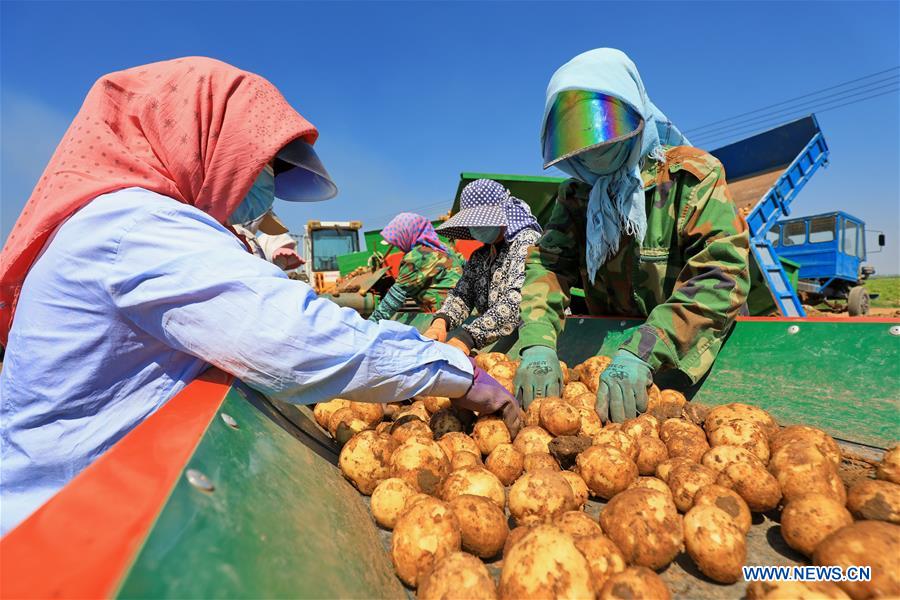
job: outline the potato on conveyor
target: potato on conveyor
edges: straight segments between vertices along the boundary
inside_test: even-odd
[[[481,467],[483,465],[480,453],[476,454],[468,451],[461,450],[454,454],[451,460],[451,471],[456,471],[470,467]]]
[[[627,565],[621,552],[612,540],[599,532],[573,537],[576,547],[582,554],[587,559],[591,575],[591,582],[596,594],[600,592],[608,579],[612,576],[625,570]]]
[[[637,456],[635,460],[638,471],[641,475],[654,475],[658,466],[664,461],[669,458],[667,447],[658,437],[647,435],[636,439]]]
[[[510,512],[518,525],[535,525],[542,522],[550,522],[563,513],[577,508],[577,504],[570,485],[560,472],[545,471],[535,473],[526,473],[517,480],[510,489],[508,503]]]
[[[722,425],[731,421],[737,421],[752,422],[756,424],[764,431],[766,435],[770,436],[778,431],[778,426],[776,421],[767,411],[751,405],[740,403],[732,403],[713,408],[709,413],[704,424],[704,428],[709,435]]]
[[[494,600],[498,598],[495,584],[486,567],[478,558],[463,552],[454,552],[437,561],[432,569],[423,575],[417,591],[417,600],[446,600],[450,598],[464,598],[468,600]]]
[[[560,399],[547,399],[541,404],[540,415],[540,425],[550,433],[555,436],[564,435],[573,435],[577,434],[580,428],[580,416],[578,410],[574,407]]]
[[[529,405],[525,412],[525,426],[540,426],[540,413],[544,402],[548,400],[547,398],[535,398]]]
[[[656,471],[656,476],[663,481],[667,482],[672,470],[677,466],[684,464],[691,464],[695,462],[686,457],[671,457],[658,464]]]
[[[603,423],[593,406],[578,408],[580,423],[579,435],[590,437],[603,429]]]
[[[776,478],[781,488],[785,501],[789,501],[809,493],[817,493],[832,497],[842,504],[846,502],[847,494],[843,483],[837,471],[827,459],[820,462],[802,462],[790,463],[777,470]]]
[[[895,445],[886,451],[881,462],[877,468],[876,477],[881,480],[885,480],[900,485],[900,445]]]
[[[512,442],[510,432],[501,417],[490,415],[479,417],[475,423],[471,437],[475,442],[483,456],[489,455],[498,445]]]
[[[439,411],[439,410],[449,408],[451,405],[450,399],[446,397],[430,396],[422,396],[416,398],[422,401],[425,408],[431,415]]]
[[[497,352],[489,352],[485,353],[479,353],[474,359],[477,366],[486,371],[490,371],[493,366],[501,362],[505,362],[509,359],[503,353]]]
[[[687,552],[703,573],[715,581],[722,583],[734,583],[740,579],[746,560],[746,541],[743,532],[739,529],[730,515],[715,506],[708,505],[692,507],[684,516],[684,539]]]
[[[403,407],[395,416],[395,420],[407,415],[412,415],[417,417],[426,423],[430,420],[430,415],[426,409],[425,410],[424,402],[420,400],[415,400],[409,405]]]
[[[461,433],[465,431],[465,427],[455,410],[452,408],[442,408],[432,414],[428,424],[433,434],[433,438],[438,441],[450,433]]]
[[[850,488],[847,498],[847,507],[856,518],[862,519],[884,521],[900,525],[900,485],[880,480],[860,480]]]
[[[524,455],[510,443],[497,445],[485,460],[485,467],[499,479],[504,486],[512,485],[521,475],[524,469]]]
[[[461,535],[457,518],[446,504],[434,498],[428,498],[416,502],[398,519],[393,532],[391,554],[395,570],[400,579],[409,586],[416,587],[420,577],[432,569],[435,563],[451,553],[459,551],[461,546]]]
[[[681,518],[672,500],[663,493],[648,489],[635,488],[627,490],[615,496],[606,506],[600,514],[600,524],[604,531],[616,544],[629,564],[659,569],[672,562],[682,548],[683,534]]]
[[[701,460],[701,464],[712,469],[718,473],[730,464],[736,462],[742,462],[764,466],[758,457],[743,448],[725,445],[720,445],[712,448],[704,454]]]
[[[448,459],[452,459],[455,453],[460,451],[464,451],[480,455],[480,450],[474,441],[467,435],[461,432],[450,432],[441,437],[437,442],[446,455]]]
[[[838,566],[845,568],[855,565],[867,565],[871,567],[871,581],[848,582],[839,582],[838,585],[855,600],[873,597],[892,597],[900,596],[900,526],[880,521],[858,521],[832,533],[818,544],[813,554],[813,564],[819,565]]]
[[[627,489],[633,489],[637,488],[654,490],[662,493],[674,502],[671,490],[666,483],[657,477],[647,476],[639,476],[631,483]]]
[[[622,424],[622,432],[636,440],[642,437],[647,436],[659,438],[660,423],[658,419],[651,414],[645,413],[635,418],[627,420]]]
[[[359,433],[354,436],[344,445],[339,456],[339,466],[343,475],[363,494],[370,495],[379,483],[390,476],[390,467],[392,455],[395,451],[396,444],[390,436],[368,430]]]
[[[401,515],[407,511],[413,506],[420,501],[425,500],[432,499],[433,496],[423,493],[418,492],[408,498],[405,503],[401,512]]]
[[[658,575],[648,568],[638,566],[626,568],[623,572],[613,575],[607,580],[597,597],[598,600],[635,600],[640,599],[671,600],[671,594],[665,583]]]
[[[785,428],[771,435],[769,441],[770,451],[773,456],[784,446],[798,442],[802,445],[815,447],[829,460],[833,463],[835,469],[840,467],[842,454],[840,448],[833,438],[820,429],[802,425],[793,425]]]
[[[843,505],[832,497],[815,493],[801,496],[788,502],[781,515],[781,535],[789,546],[807,556],[812,556],[817,545],[827,536],[841,528],[853,523],[853,519],[850,513]]]
[[[357,416],[349,406],[339,409],[331,414],[329,424],[329,432],[338,444],[342,445],[355,435],[370,428],[368,424]]]
[[[749,508],[744,500],[733,490],[716,484],[711,484],[700,489],[694,496],[694,506],[713,506],[727,513],[732,519],[739,530],[746,535],[750,530],[752,523],[752,516]]]
[[[496,503],[500,508],[504,508],[506,504],[506,493],[503,485],[495,475],[483,467],[471,467],[451,473],[444,481],[441,490],[442,499],[448,502],[459,495],[468,494],[485,497]]]
[[[630,483],[637,477],[637,467],[634,462],[619,450],[611,446],[591,446],[579,455],[576,460],[576,471],[584,480],[592,494],[603,499],[609,499],[627,488]]]
[[[596,534],[602,535],[602,530],[598,522],[586,513],[580,510],[573,510],[560,514],[553,522],[553,524],[574,538]]]
[[[587,560],[577,548],[572,537],[551,525],[541,525],[532,529],[510,548],[507,556],[504,560],[500,577],[499,594],[501,599],[517,600],[525,598],[593,598],[594,592],[591,582],[591,573]]]
[[[390,458],[390,476],[403,479],[419,492],[435,495],[439,492],[441,484],[450,471],[450,465],[444,452],[436,442],[418,437],[413,437],[398,447]]]
[[[677,465],[669,475],[667,483],[672,492],[674,502],[679,511],[686,512],[693,506],[695,494],[702,488],[715,483],[717,478],[715,471],[696,463]]]
[[[842,600],[849,600],[849,596],[842,591],[835,583],[829,582],[769,581],[764,582],[754,581],[748,585],[746,595],[747,600],[827,600],[831,599]]]
[[[732,420],[721,424],[708,434],[709,443],[713,448],[717,446],[734,446],[746,449],[759,459],[764,464],[768,463],[770,456],[767,434],[757,422]]]
[[[593,445],[599,446],[604,445],[609,445],[619,450],[626,456],[633,461],[638,457],[638,448],[634,439],[633,439],[621,430],[612,429],[607,427],[602,430],[593,436]]]
[[[687,401],[683,394],[675,390],[661,390],[654,392],[655,386],[651,386],[651,388],[648,392],[648,401],[647,412],[658,419],[663,420],[680,417]]]
[[[561,474],[569,484],[572,490],[576,503],[576,507],[579,509],[583,508],[589,498],[590,492],[585,482],[581,476],[572,471],[562,471]]]
[[[703,456],[710,448],[704,431],[698,426],[680,419],[669,418],[660,425],[660,439],[665,443],[670,458],[679,457],[684,457],[689,459],[693,462],[699,463]]]
[[[494,378],[513,379],[516,373],[516,366],[512,363],[508,361],[503,362],[499,362],[492,366],[488,371],[489,375]]]
[[[542,452],[549,453],[549,444],[552,440],[553,436],[541,427],[535,426],[525,426],[518,434],[513,442],[514,447],[525,455],[535,452]]]
[[[526,455],[524,459],[524,470],[529,473],[544,470],[559,471],[561,470],[559,465],[552,455],[548,453],[539,452]]]
[[[410,485],[400,478],[389,478],[380,482],[375,488],[371,496],[371,509],[373,516],[378,524],[387,529],[393,529],[399,516],[404,512],[406,503],[416,492]]]
[[[485,497],[466,494],[455,497],[447,503],[458,519],[460,527],[462,548],[467,551],[482,558],[489,558],[498,554],[502,549],[509,533],[507,521],[504,511],[496,503]]]
[[[349,407],[358,418],[366,423],[369,428],[373,427],[383,420],[384,414],[384,409],[382,404],[376,403],[357,402],[351,401]]]
[[[571,404],[579,396],[590,393],[590,391],[586,385],[579,381],[574,381],[566,385],[563,392],[562,399]]]
[[[569,469],[574,466],[577,456],[593,444],[592,438],[585,436],[558,436],[551,441],[548,446],[551,453],[563,469]]]
[[[763,512],[776,508],[782,496],[780,487],[777,480],[763,467],[745,463],[732,463],[721,472],[716,481],[719,485],[735,490],[744,500],[752,512]]]
[[[402,444],[413,438],[421,438],[427,440],[433,440],[433,433],[429,425],[414,414],[405,414],[393,422],[389,433],[398,444]]]
[[[530,531],[535,527],[533,526],[522,526],[520,525],[510,530],[510,531],[503,549],[503,555],[504,561],[508,556],[510,549],[517,543]]]
[[[325,430],[329,430],[330,419],[332,414],[338,410],[344,408],[350,407],[350,401],[343,399],[337,398],[327,402],[317,403],[313,409],[313,414],[317,424]]]

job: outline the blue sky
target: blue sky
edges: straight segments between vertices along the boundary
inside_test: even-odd
[[[717,3],[295,3],[3,2],[0,6],[0,230],[5,239],[41,171],[93,81],[102,74],[148,62],[187,55],[208,55],[264,75],[277,85],[292,104],[320,129],[319,152],[342,190],[337,199],[312,206],[278,203],[277,210],[294,229],[300,230],[307,219],[361,219],[366,229],[383,225],[395,212],[418,209],[432,217],[449,207],[461,171],[542,174],[538,138],[546,83],[555,69],[578,52],[608,45],[626,51],[638,65],[650,96],[684,131],[895,66],[900,62],[898,39],[899,2]],[[817,174],[795,203],[795,215],[845,209],[887,233],[889,246],[869,259],[881,273],[900,273],[900,110],[895,92],[850,106],[818,115],[831,149],[831,167]]]

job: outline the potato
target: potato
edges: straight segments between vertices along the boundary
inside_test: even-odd
[[[603,429],[603,423],[596,411],[593,407],[578,408],[580,424],[579,434],[583,436],[592,436],[594,435]]]
[[[844,600],[850,598],[835,584],[831,582],[768,581],[754,581],[748,585],[746,595],[747,600],[820,600],[835,599]]]
[[[398,402],[392,402],[383,404],[384,418],[394,420],[405,407],[404,403]]]
[[[578,397],[584,394],[590,394],[590,391],[586,385],[579,381],[575,381],[566,385],[563,392],[562,399],[568,403],[580,406],[580,403],[575,403],[575,401]]]
[[[559,515],[567,511],[577,509],[577,504],[572,489],[568,482],[559,472],[547,471],[542,471],[535,473],[527,473],[520,477],[512,486],[509,493],[509,511],[519,525],[535,525],[541,522],[549,522],[553,520]]]
[[[351,400],[349,407],[358,418],[366,423],[369,428],[376,426],[384,418],[384,412],[383,405],[379,403],[355,402]]]
[[[564,361],[560,360],[559,363],[560,370],[563,376],[563,386],[568,385],[570,381],[570,370],[568,366]]]
[[[483,466],[480,453],[476,454],[463,450],[455,453],[450,463],[451,471],[456,471],[470,467],[479,467]]]
[[[389,478],[380,482],[375,488],[371,495],[371,511],[377,523],[388,530],[393,529],[399,516],[404,512],[406,503],[416,492],[410,485],[400,478]]]
[[[743,532],[739,529],[730,515],[715,506],[708,505],[691,508],[684,516],[684,539],[687,552],[698,567],[706,576],[720,583],[733,583],[741,579],[742,569],[746,561],[746,542]]]
[[[504,561],[500,577],[499,596],[504,599],[541,598],[592,598],[594,593],[591,583],[591,572],[587,560],[577,548],[572,538],[552,525],[541,525],[526,533],[510,550]]]
[[[441,483],[450,471],[450,465],[443,451],[436,442],[417,437],[413,437],[398,447],[391,456],[390,465],[390,476],[402,478],[417,491],[435,495],[440,491]]]
[[[658,575],[648,568],[637,566],[639,567],[629,567],[620,573],[612,575],[606,582],[597,596],[597,600],[633,600],[638,599],[671,600],[671,595],[666,584]]]
[[[452,408],[443,408],[432,414],[428,424],[433,434],[433,439],[439,441],[445,436],[450,433],[462,433],[466,430],[456,411]]]
[[[682,457],[669,458],[658,464],[656,471],[656,476],[663,481],[667,482],[672,470],[677,466],[684,464],[693,464],[694,461],[682,456]]]
[[[577,409],[561,400],[548,400],[543,401],[540,412],[540,425],[554,436],[565,435],[573,435],[577,434],[580,428],[580,417]]]
[[[635,440],[620,430],[606,428],[593,436],[593,444],[598,446],[605,445],[611,446],[619,450],[626,456],[633,461],[637,460],[638,450]]]
[[[592,494],[604,499],[609,499],[627,488],[630,483],[637,477],[637,465],[619,450],[611,446],[604,445],[602,446],[592,446],[577,456],[576,463],[576,471],[584,480]]]
[[[593,535],[602,535],[602,530],[598,522],[581,510],[573,510],[560,514],[553,522],[554,525],[574,538]]]
[[[665,482],[658,478],[646,476],[642,476],[636,478],[629,486],[627,489],[633,489],[637,488],[642,489],[649,489],[661,492],[674,502],[671,490]]]
[[[570,469],[574,467],[578,455],[592,445],[592,438],[584,436],[558,436],[551,441],[549,445],[550,454],[554,457],[562,469]]]
[[[377,433],[381,434],[390,435],[390,430],[393,425],[392,421],[383,421],[376,426],[374,430]]]
[[[734,490],[715,484],[710,484],[700,489],[694,496],[693,506],[713,506],[728,514],[732,519],[739,530],[745,535],[749,532],[752,524],[752,516],[749,508],[744,500]]]
[[[776,478],[781,488],[784,499],[788,501],[809,493],[818,493],[829,496],[841,503],[845,503],[847,498],[846,490],[836,468],[824,458],[821,462],[805,462],[787,463],[777,471]]]
[[[391,436],[398,444],[402,444],[413,438],[420,438],[426,440],[433,440],[433,434],[431,429],[428,424],[415,415],[411,414],[407,414],[398,418],[391,427],[390,432]]]
[[[706,440],[706,436],[702,428],[689,422],[679,418],[669,418],[661,421],[659,436],[663,442],[667,442],[673,437],[677,435],[687,435],[697,437],[701,436]]]
[[[840,468],[841,458],[841,452],[840,448],[833,438],[820,429],[802,425],[793,425],[785,428],[771,435],[769,440],[770,450],[773,457],[780,448],[786,445],[798,442],[806,446],[813,446],[821,452],[836,468]]]
[[[330,419],[332,414],[338,410],[344,408],[350,407],[350,401],[343,399],[337,398],[330,401],[316,404],[313,410],[314,418],[319,426],[325,430],[329,430]]]
[[[423,493],[416,493],[409,497],[406,501],[401,512],[401,515],[407,511],[413,506],[420,501],[425,500],[432,499],[433,496]]]
[[[344,445],[339,456],[339,466],[343,475],[363,494],[369,495],[382,480],[387,479],[390,475],[390,462],[397,445],[389,436],[369,430],[358,433],[354,436]]]
[[[519,477],[522,473],[524,469],[524,455],[510,443],[497,445],[485,461],[485,467],[499,479],[504,486],[512,485]]]
[[[531,526],[519,526],[510,530],[510,531],[503,549],[503,555],[504,561],[508,557],[510,549],[517,543],[530,531],[535,527]]]
[[[650,414],[644,413],[635,418],[627,420],[622,424],[622,431],[633,439],[637,440],[641,437],[647,436],[659,438],[660,424],[658,419]]]
[[[495,365],[501,362],[506,362],[508,360],[505,354],[498,352],[489,352],[485,353],[479,353],[474,359],[476,365],[486,371],[488,371]]]
[[[505,514],[502,508],[488,498],[469,494],[464,494],[455,497],[447,503],[458,519],[460,527],[462,548],[467,551],[482,558],[489,558],[498,554],[504,546],[509,530]]]
[[[866,565],[871,567],[871,582],[839,582],[838,585],[854,600],[873,597],[887,597],[900,595],[900,526],[880,521],[859,521],[833,532],[818,544],[813,554],[813,565],[836,565],[845,569],[852,565]]]
[[[580,510],[587,503],[589,496],[589,489],[581,476],[571,471],[562,471],[561,474],[569,484],[573,492],[577,506]]]
[[[896,484],[900,484],[900,445],[895,445],[886,451],[881,462],[877,468],[876,475],[877,479],[889,481]]]
[[[525,411],[525,426],[540,426],[540,413],[544,403],[548,399],[544,398],[534,398]]]
[[[722,423],[708,434],[709,443],[713,447],[725,445],[744,448],[753,454],[764,464],[768,463],[770,454],[766,432],[761,426],[754,422],[733,420]]]
[[[534,426],[525,426],[517,435],[513,445],[524,455],[536,452],[540,452],[549,453],[549,444],[552,440],[553,436],[545,430],[540,427]]]
[[[475,442],[483,456],[488,456],[498,445],[511,442],[510,432],[502,419],[498,416],[487,415],[479,417],[475,423],[471,437]]]
[[[672,562],[679,552],[683,542],[683,535],[681,519],[672,500],[664,494],[650,489],[635,488],[626,490],[612,498],[600,514],[600,524],[604,531],[616,544],[629,564],[643,566],[653,569],[660,569]]]
[[[506,362],[499,362],[492,366],[488,373],[491,377],[495,378],[514,379],[516,372],[516,366],[507,360]]]
[[[682,456],[698,463],[710,448],[705,435],[701,428],[686,421],[675,419],[667,419],[660,427],[660,438],[666,445],[670,458]]]
[[[812,556],[817,545],[827,536],[841,528],[853,523],[853,519],[849,511],[839,502],[832,497],[813,493],[791,500],[783,510],[781,516],[781,535],[790,547],[807,556]]]
[[[470,467],[451,473],[444,481],[441,490],[442,499],[448,502],[459,495],[468,494],[485,497],[495,502],[500,508],[504,508],[506,504],[506,493],[503,485],[497,477],[483,467]]]
[[[767,437],[778,431],[778,426],[774,418],[766,411],[757,407],[740,403],[733,403],[714,407],[707,416],[704,426],[705,431],[710,434],[723,424],[733,421],[752,422],[760,427]]]
[[[392,537],[391,555],[395,570],[400,579],[409,586],[416,587],[420,577],[430,571],[436,562],[448,555],[461,549],[461,537],[458,519],[447,505],[433,497],[416,502],[397,520]]]
[[[591,574],[591,583],[596,593],[599,593],[608,579],[615,574],[623,572],[626,568],[626,563],[623,555],[613,541],[601,533],[598,526],[598,532],[586,535],[574,536],[575,546],[582,554],[587,559]]]
[[[513,378],[495,377],[496,381],[508,391],[511,395],[516,396],[516,389]]]
[[[416,596],[417,600],[445,600],[451,598],[463,598],[473,600],[494,600],[498,598],[495,584],[486,567],[478,558],[463,552],[454,552],[435,562],[433,569],[424,574],[418,588]]]
[[[560,471],[561,470],[559,465],[552,455],[548,453],[536,452],[524,456],[524,468],[525,472],[536,472],[542,470]]]
[[[693,506],[694,496],[701,488],[716,483],[717,474],[713,470],[696,463],[677,465],[670,473],[667,483],[672,492],[674,502],[679,511],[686,512]]]
[[[657,437],[647,435],[637,439],[635,444],[637,449],[637,456],[635,461],[638,471],[642,475],[654,475],[659,464],[668,459],[668,451],[664,443]]]
[[[701,460],[701,464],[717,472],[721,472],[725,467],[734,462],[742,462],[764,466],[760,460],[746,449],[733,446],[721,445],[712,448],[704,454]]]
[[[433,414],[442,409],[449,408],[451,405],[450,399],[446,397],[432,396],[420,396],[415,398],[422,401],[425,408],[428,413]]]
[[[885,521],[896,524],[900,524],[900,485],[886,481],[865,479],[859,481],[851,487],[847,497],[846,505],[850,512],[858,519]]]
[[[751,511],[756,512],[764,512],[775,508],[781,499],[781,491],[777,480],[763,467],[745,463],[732,463],[719,474],[715,483],[734,490],[744,499]]]
[[[331,416],[329,423],[329,433],[338,443],[342,445],[359,432],[370,429],[368,425],[362,420],[358,418],[354,412],[348,407],[336,410]]]
[[[675,390],[661,390],[657,394],[653,393],[653,386],[648,392],[648,401],[647,412],[659,419],[677,418],[681,416],[682,412],[687,401],[683,394]]]
[[[464,433],[460,432],[449,432],[436,441],[446,455],[448,459],[452,459],[455,453],[459,451],[466,451],[480,456],[480,451],[474,440]]]
[[[395,420],[399,419],[404,416],[410,415],[418,417],[422,421],[427,423],[431,416],[425,408],[424,403],[420,400],[415,400],[409,405],[403,407],[395,416]]]

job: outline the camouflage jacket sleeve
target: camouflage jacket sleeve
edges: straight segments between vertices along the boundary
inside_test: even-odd
[[[644,324],[620,347],[640,357],[654,369],[676,368],[684,372],[694,384],[709,370],[749,291],[749,235],[744,221],[738,216],[726,184],[724,170],[719,162],[707,154],[685,148],[680,167],[690,172],[697,180],[683,187],[684,201],[678,225],[679,245],[684,257],[684,266],[677,278],[673,291],[667,300],[653,308]]]
[[[520,339],[522,348],[539,345],[556,348],[557,339],[564,326],[565,312],[569,304],[571,287],[576,284],[580,273],[578,255],[579,250],[578,235],[574,228],[579,219],[574,218],[566,201],[571,180],[561,184],[553,211],[541,237],[536,246],[531,247],[525,262],[525,280],[522,288]]]

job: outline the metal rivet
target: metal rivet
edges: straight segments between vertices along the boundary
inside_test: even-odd
[[[892,335],[896,336],[900,336],[900,326],[896,325],[890,327],[889,332]]]
[[[798,325],[792,325],[787,328],[788,333],[792,335],[797,333],[801,330],[800,329]]]
[[[624,327],[625,325],[626,327],[627,322],[623,320],[624,321],[620,321],[620,326]]]
[[[200,471],[193,469],[188,469],[186,472],[186,477],[189,483],[196,488],[202,491],[211,492],[215,489],[213,483]]]
[[[233,417],[226,413],[221,413],[221,417],[224,422],[230,427],[234,429],[238,429],[239,427],[236,421]]]

